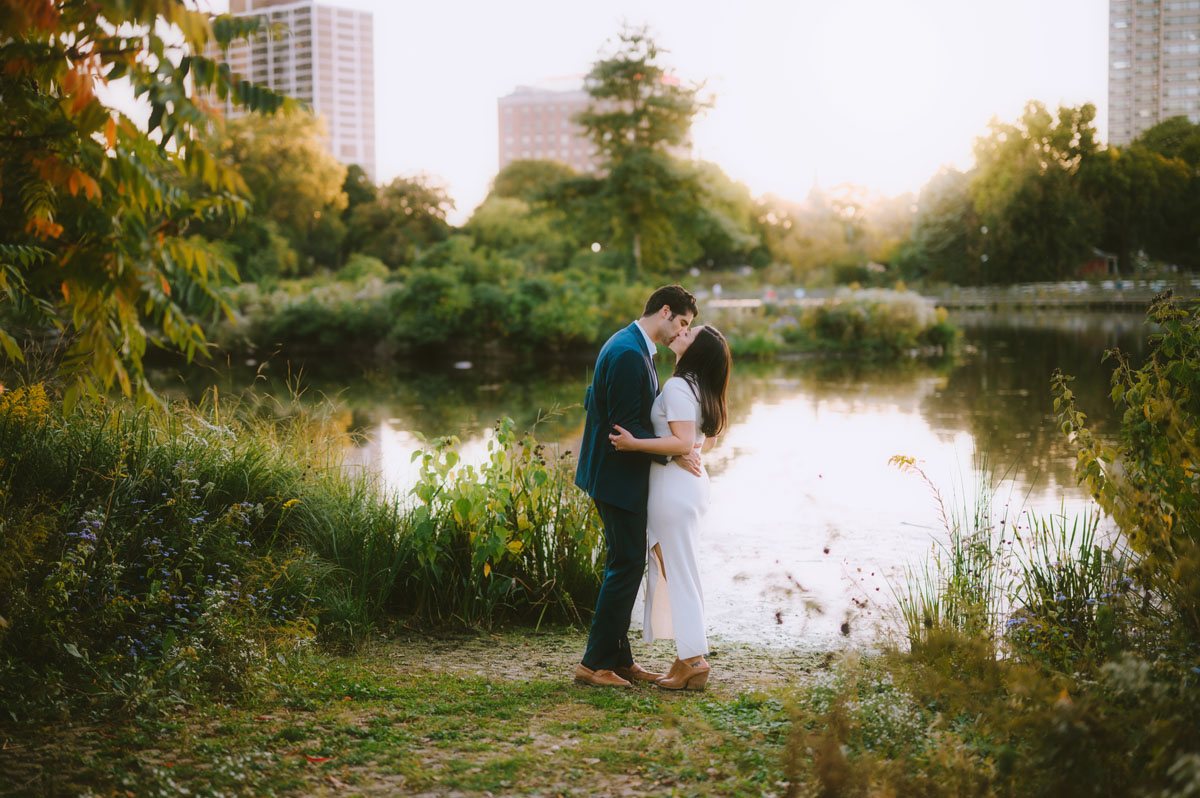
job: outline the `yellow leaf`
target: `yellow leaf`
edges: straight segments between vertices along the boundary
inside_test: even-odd
[[[110,117],[106,123],[105,134],[107,145],[110,149],[115,146],[117,133],[117,126],[114,118]]]
[[[484,573],[485,577],[490,576],[491,570],[490,562],[485,562],[484,567]]]

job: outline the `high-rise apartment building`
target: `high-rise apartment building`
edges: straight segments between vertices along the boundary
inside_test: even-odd
[[[1193,122],[1200,123],[1200,0],[1110,0],[1109,39],[1109,142],[1118,145],[1127,144],[1147,129],[1172,116],[1186,115]]]
[[[261,32],[255,39],[234,42],[226,56],[231,69],[252,82],[264,85],[308,103],[326,124],[330,152],[344,164],[359,164],[373,181],[376,171],[373,24],[372,13],[323,5],[309,0],[231,0],[230,13],[236,16],[262,16],[278,33]],[[229,116],[240,116],[241,110],[226,104]]]
[[[513,161],[521,159],[543,159],[560,161],[581,172],[594,172],[599,163],[593,144],[585,137],[583,128],[572,121],[573,116],[586,109],[592,99],[583,89],[557,90],[521,86],[510,94],[498,100],[499,165],[501,169]]]

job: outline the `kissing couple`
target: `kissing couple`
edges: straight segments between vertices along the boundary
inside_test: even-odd
[[[648,299],[641,317],[612,336],[601,349],[585,399],[586,419],[575,483],[593,499],[603,526],[608,556],[585,653],[575,672],[576,681],[594,686],[629,687],[633,681],[653,683],[668,690],[703,689],[710,673],[702,591],[696,553],[700,521],[708,507],[710,486],[701,458],[727,424],[726,395],[732,359],[724,336],[712,325],[692,326],[698,310],[695,297],[680,285],[659,287]],[[643,638],[648,644],[659,638],[676,640],[677,657],[667,674],[647,670],[634,661],[628,638],[631,615],[643,574],[647,574]],[[654,361],[657,343],[668,347],[677,358],[673,375],[660,388]]]

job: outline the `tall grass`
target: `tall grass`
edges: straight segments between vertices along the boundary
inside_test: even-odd
[[[976,469],[973,487],[947,502],[927,474],[908,457],[894,457],[892,463],[922,478],[932,493],[946,537],[920,566],[908,566],[904,585],[892,587],[908,641],[914,651],[929,642],[930,637],[952,633],[991,644],[995,650],[1065,673],[1119,651],[1153,652],[1165,614],[1159,601],[1133,578],[1137,557],[1117,539],[1104,545],[1098,536],[1101,512],[1092,506],[1073,516],[1061,511],[1041,514],[997,500],[998,486],[985,460]]]
[[[449,440],[431,448],[417,499],[386,492],[375,478],[342,468],[343,434],[328,415],[289,412],[288,406],[236,406],[211,399],[196,407],[174,406],[164,413],[103,401],[65,415],[38,384],[0,394],[0,704],[16,707],[72,706],[80,684],[104,706],[140,706],[149,700],[181,700],[187,690],[204,683],[238,690],[263,659],[323,640],[351,642],[382,619],[486,626],[504,622],[585,621],[599,585],[600,529],[587,499],[570,485],[571,457],[547,461],[534,440],[501,421],[489,465],[470,478],[431,466],[457,457]]]
[[[895,456],[890,463],[919,477],[931,492],[945,535],[945,541],[938,541],[931,558],[919,567],[908,565],[904,589],[893,588],[911,646],[920,646],[931,632],[950,629],[983,639],[996,640],[1002,628],[1003,617],[1010,603],[1009,582],[1013,540],[1017,537],[1017,525],[1009,515],[1010,502],[999,504],[991,473],[985,460],[977,465],[973,485],[964,483],[948,503],[938,487],[911,457]]]

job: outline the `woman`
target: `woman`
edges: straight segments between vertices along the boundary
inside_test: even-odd
[[[672,690],[705,688],[710,669],[703,656],[708,653],[701,584],[695,553],[700,521],[709,503],[709,480],[706,473],[699,478],[678,467],[656,464],[651,466],[648,505],[647,544],[653,555],[648,567],[643,634],[645,642],[674,637],[678,655],[668,674],[655,681],[660,686]],[[725,338],[714,326],[703,325],[681,332],[668,347],[678,356],[674,375],[666,382],[654,403],[651,416],[656,438],[638,439],[616,424],[610,439],[617,450],[669,455],[684,455],[697,445],[707,452],[727,423],[726,396],[730,370],[730,352]]]

